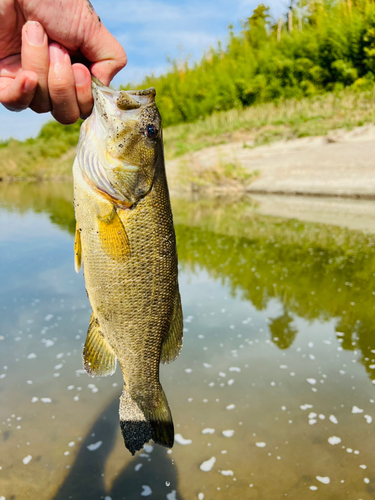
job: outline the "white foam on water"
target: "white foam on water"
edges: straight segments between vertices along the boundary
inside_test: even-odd
[[[352,413],[354,414],[363,413],[364,410],[359,408],[360,407],[354,406],[352,408]]]
[[[152,493],[152,489],[147,485],[142,485],[143,491],[141,492],[141,496],[150,496]]]
[[[222,434],[226,437],[232,437],[234,435],[235,431],[233,430],[226,430],[222,431]]]
[[[34,403],[38,401],[39,399],[36,397],[32,397],[31,402]]]
[[[211,428],[206,428],[202,430],[202,434],[213,434],[215,433],[215,429]]]
[[[198,500],[204,500],[204,495],[201,491],[198,495]]]
[[[264,442],[259,442],[255,443],[256,446],[260,448],[264,448],[266,445],[266,443]]]
[[[317,423],[317,420],[315,419],[310,419],[309,422],[310,425],[313,425]]]
[[[103,500],[111,500],[113,499],[109,496],[107,496],[103,498],[105,499]]]
[[[200,466],[200,470],[207,472],[211,471],[216,461],[216,457],[212,457],[208,460],[203,462]]]
[[[367,469],[367,466],[365,465],[360,465],[359,467],[362,469]]]
[[[286,369],[289,367],[286,365],[280,365],[279,368],[282,369]]]
[[[206,368],[212,368],[212,365],[211,365],[207,363],[203,363],[203,366]]]
[[[370,479],[368,478],[364,478],[364,482],[367,484],[370,483]]]
[[[226,407],[227,410],[231,410],[235,408],[235,405],[233,404],[231,404],[227,406]]]
[[[231,372],[241,372],[241,368],[237,367],[230,367],[229,370]]]
[[[227,383],[229,386],[234,385],[232,384],[236,381],[233,379],[230,379],[230,381],[229,379]]]
[[[51,398],[41,398],[40,401],[44,403],[50,403],[52,402]]]
[[[219,372],[219,376],[223,378],[227,377],[226,376],[226,373],[222,372]]]
[[[27,355],[27,359],[35,359],[37,357],[35,353],[29,353],[31,354]]]
[[[6,497],[2,496],[1,495],[0,500],[6,500]],[[202,498],[203,498],[203,497],[202,496]]]
[[[330,478],[326,476],[327,477],[317,476],[316,475],[316,479],[320,482],[324,484],[329,484],[330,482]]]
[[[143,464],[141,463],[137,464],[136,464],[134,468],[135,471],[137,472],[142,468]]]
[[[63,366],[63,364],[59,364],[55,366],[54,369],[55,370],[60,370]]]
[[[349,453],[352,453],[353,451],[353,449],[349,448],[348,448],[345,450]]]
[[[50,314],[46,315],[44,319],[46,320],[44,321],[49,321],[53,318],[53,314]]]
[[[71,441],[73,442],[69,442],[68,446],[71,447],[73,447],[75,444],[75,442]]]
[[[153,450],[153,446],[148,444],[146,444],[143,448],[146,452],[147,453],[151,453]]]
[[[367,423],[370,424],[372,423],[372,417],[369,415],[364,415],[364,417]]]
[[[309,378],[305,380],[307,381],[307,382],[312,385],[315,385],[317,381],[315,381],[317,380],[313,378]]]
[[[29,464],[32,459],[32,457],[33,456],[29,455],[27,456],[22,460],[25,465]]]
[[[185,371],[187,373],[192,373],[193,370],[190,368],[186,368]]]
[[[225,476],[233,476],[234,474],[232,470],[223,470],[219,472],[221,473],[221,474]]]
[[[57,360],[58,359],[61,359],[64,355],[64,353],[60,353],[56,355]]]
[[[190,439],[184,439],[182,435],[178,433],[179,434],[175,434],[175,441],[180,444],[183,445],[188,445],[192,443],[192,440]]]
[[[313,408],[313,405],[307,404],[303,405],[302,406],[301,404],[300,409],[305,410]]]
[[[87,449],[90,451],[95,451],[100,448],[103,443],[101,442],[103,441],[99,441],[95,443],[93,443],[87,446]]]
[[[166,495],[167,500],[177,500],[176,494],[176,490],[172,490],[171,492]]]
[[[313,491],[315,491],[319,488],[316,486],[310,486],[309,489]]]
[[[309,419],[313,419],[313,418],[317,417],[317,413],[313,412],[310,412],[310,414],[308,416]]]
[[[329,444],[334,445],[340,444],[341,443],[341,439],[340,438],[336,436],[331,436],[333,437],[329,437],[328,440]]]
[[[338,424],[338,420],[337,419],[334,415],[330,415],[329,418],[330,421],[335,424]]]

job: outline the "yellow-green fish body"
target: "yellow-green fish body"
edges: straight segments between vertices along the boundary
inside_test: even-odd
[[[173,445],[174,434],[172,418],[164,392],[159,381],[159,365],[177,358],[182,346],[182,314],[177,275],[177,254],[172,215],[165,173],[160,116],[154,102],[155,91],[117,92],[93,83],[95,102],[94,114],[83,124],[74,168],[74,199],[77,224],[75,249],[77,271],[83,261],[86,288],[93,311],[83,355],[85,369],[92,376],[105,376],[114,373],[117,359],[121,368],[125,384],[120,401],[120,423],[126,446],[133,453],[152,438],[155,442],[169,447]]]

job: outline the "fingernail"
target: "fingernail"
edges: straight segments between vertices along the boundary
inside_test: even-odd
[[[51,44],[49,47],[49,51],[50,61],[53,63],[62,63],[65,57],[65,53],[62,49],[61,46],[55,44]]]
[[[39,22],[33,21],[29,21],[26,23],[25,30],[26,36],[30,44],[34,45],[35,46],[39,46],[43,45],[45,37],[45,33],[43,28],[41,24]]]
[[[35,82],[34,82],[30,80],[26,79],[24,83],[23,84],[22,89],[24,93],[28,93],[32,92],[35,88]]]
[[[74,65],[73,68],[74,77],[76,85],[83,85],[87,83],[87,73],[83,67],[78,65]]]

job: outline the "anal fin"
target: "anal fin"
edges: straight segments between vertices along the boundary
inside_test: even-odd
[[[75,258],[75,269],[76,273],[79,273],[82,263],[82,250],[80,232],[77,224],[76,230],[74,246]]]
[[[100,327],[98,322],[93,313],[92,314],[85,344],[83,351],[83,357],[84,367],[87,373],[91,376],[103,376],[101,377],[112,375],[116,369],[116,357],[114,352],[108,342],[103,336],[100,331]]]
[[[178,290],[175,297],[174,306],[170,327],[168,334],[164,340],[162,347],[161,356],[161,362],[165,364],[169,363],[175,360],[178,356],[182,348],[183,338],[183,318],[180,294]]]
[[[127,234],[124,226],[114,206],[112,212],[105,216],[98,216],[99,224],[99,235],[102,248],[109,257],[119,262],[125,262],[130,256],[130,246]]]

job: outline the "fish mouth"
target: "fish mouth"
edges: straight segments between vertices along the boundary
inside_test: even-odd
[[[99,111],[104,114],[109,114],[110,116],[117,117],[123,116],[122,111],[132,111],[151,104],[155,102],[155,98],[156,92],[154,88],[150,88],[145,90],[133,91],[115,90],[102,84],[97,78],[92,77],[92,90],[95,103]]]
[[[98,79],[92,76],[92,89],[94,101],[94,108],[92,114],[86,121],[81,130],[81,136],[78,147],[77,156],[83,173],[90,186],[107,195],[113,201],[125,206],[131,206],[139,198],[134,193],[134,188],[140,176],[140,166],[130,157],[122,156],[117,144],[121,144],[127,129],[131,130],[139,120],[145,108],[155,107],[155,89],[151,88],[146,90],[134,91],[115,90],[102,84]]]

